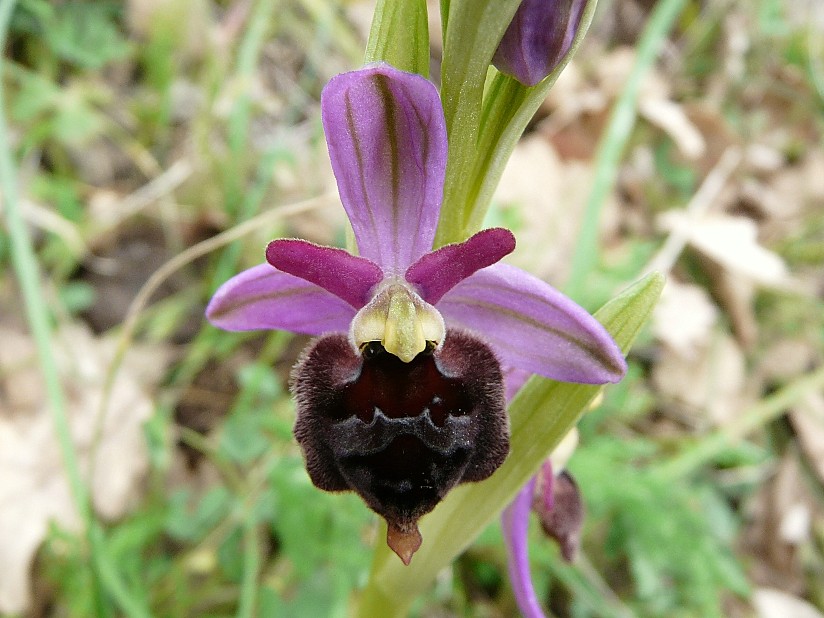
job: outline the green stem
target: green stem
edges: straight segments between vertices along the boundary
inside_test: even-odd
[[[577,33],[570,49],[548,77],[535,86],[527,87],[513,78],[490,69],[483,74],[486,78],[479,118],[470,118],[475,124],[463,126],[456,121],[456,129],[449,128],[450,152],[444,192],[444,200],[435,245],[439,246],[465,239],[480,229],[505,166],[525,128],[545,99],[548,92],[580,45],[591,23],[597,4],[596,0],[588,0]],[[444,96],[449,85],[447,80],[444,84]]]
[[[109,552],[104,531],[98,521],[92,521],[88,530],[88,534],[97,573],[106,591],[126,615],[135,618],[150,618],[151,615],[142,602],[135,597],[125,584],[113,559]]]
[[[635,63],[624,87],[613,109],[606,131],[601,140],[596,156],[593,188],[587,203],[581,229],[572,259],[570,278],[565,291],[574,299],[580,299],[588,281],[589,276],[597,266],[599,258],[598,241],[599,219],[606,199],[614,184],[621,159],[635,123],[639,91],[644,79],[651,69],[662,45],[686,5],[687,0],[661,0],[655,7],[638,43]]]
[[[241,584],[239,604],[237,618],[250,618],[255,615],[255,607],[256,603],[260,562],[257,527],[254,504],[248,506],[243,525],[243,572]]]

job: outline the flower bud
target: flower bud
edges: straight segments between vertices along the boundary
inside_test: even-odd
[[[587,0],[522,0],[493,57],[493,63],[498,70],[513,77],[525,85],[534,86],[552,73],[570,49],[581,20]]]

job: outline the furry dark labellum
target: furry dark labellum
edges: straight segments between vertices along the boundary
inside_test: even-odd
[[[330,334],[312,341],[293,371],[292,389],[298,405],[294,433],[303,451],[309,476],[316,486],[326,491],[356,491],[369,507],[388,521],[387,544],[408,564],[421,542],[417,520],[434,508],[456,484],[486,479],[502,464],[509,450],[509,431],[501,371],[495,355],[484,342],[465,332],[449,329],[440,348],[429,347],[407,364],[383,349],[379,342],[368,342],[358,354],[343,334]]]

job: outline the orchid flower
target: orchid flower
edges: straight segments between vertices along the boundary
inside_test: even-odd
[[[522,0],[493,57],[493,64],[502,72],[508,74],[527,86],[534,86],[552,73],[571,48],[588,0]]]
[[[295,430],[312,483],[325,491],[354,491],[387,522],[387,543],[407,565],[422,541],[417,524],[456,484],[487,479],[507,457],[509,430],[501,365],[565,381],[597,384],[619,381],[626,367],[622,354],[604,328],[586,311],[541,280],[517,268],[497,262],[515,248],[513,233],[501,228],[483,230],[463,242],[432,249],[440,213],[447,153],[445,120],[436,88],[425,78],[379,64],[333,77],[321,95],[322,120],[340,196],[353,230],[359,255],[294,239],[273,240],[266,248],[266,262],[241,273],[219,288],[206,310],[212,324],[228,330],[281,329],[315,336],[294,368],[291,383],[297,410]]]

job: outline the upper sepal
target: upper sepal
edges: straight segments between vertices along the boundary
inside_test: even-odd
[[[322,118],[332,165],[343,204],[352,225],[360,254],[376,263],[389,273],[399,274],[432,247],[442,199],[447,150],[446,128],[438,94],[433,84],[419,75],[402,72],[384,63],[335,76],[324,89],[321,98]]]

